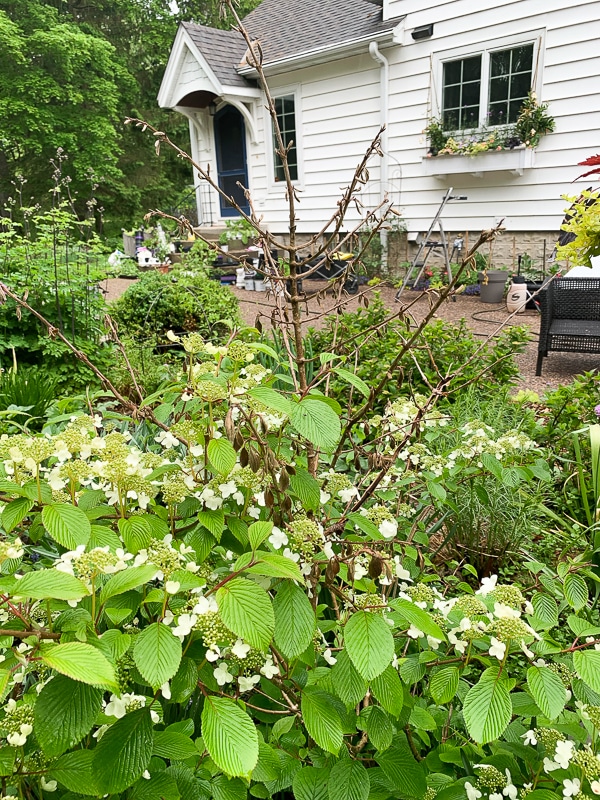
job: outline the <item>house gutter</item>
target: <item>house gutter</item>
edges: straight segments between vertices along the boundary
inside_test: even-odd
[[[380,52],[376,41],[372,41],[369,45],[369,52],[374,61],[380,66],[380,121],[383,131],[381,136],[382,154],[380,169],[380,187],[379,200],[382,205],[386,199],[386,191],[389,184],[389,162],[388,139],[389,105],[389,62]],[[388,262],[388,230],[383,226],[380,230],[380,238],[382,250],[382,268],[386,269]]]

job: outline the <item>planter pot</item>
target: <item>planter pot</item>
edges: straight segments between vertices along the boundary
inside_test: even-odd
[[[497,304],[502,302],[508,276],[508,272],[497,270],[487,270],[486,275],[479,273],[480,295],[481,302],[492,304]],[[484,282],[487,275],[487,283]]]
[[[259,280],[255,279],[254,282],[254,290],[257,292],[265,292],[267,287],[264,280]]]
[[[244,288],[248,291],[254,291],[255,289],[255,282],[253,277],[246,277],[244,283]]]

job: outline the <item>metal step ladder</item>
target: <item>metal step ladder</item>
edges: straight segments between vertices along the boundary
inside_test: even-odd
[[[449,253],[448,243],[441,219],[443,211],[447,203],[454,200],[466,200],[467,196],[458,196],[452,195],[453,187],[450,187],[444,196],[427,232],[419,247],[411,264],[407,269],[404,280],[394,299],[399,300],[405,288],[418,284],[421,279],[430,256],[434,251],[441,250],[443,255],[449,282],[452,281],[451,261],[455,254],[461,254],[463,240],[459,238],[454,240],[452,252]],[[431,236],[437,226],[439,233],[439,239],[432,239]]]

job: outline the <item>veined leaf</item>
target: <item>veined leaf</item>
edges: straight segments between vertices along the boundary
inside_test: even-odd
[[[271,535],[273,528],[273,523],[269,521],[257,521],[249,526],[247,533],[248,540],[252,549],[255,550]]]
[[[403,734],[400,734],[392,746],[382,753],[377,753],[375,757],[377,762],[392,785],[397,791],[414,798],[423,798],[427,788],[425,773],[421,764],[416,761]]]
[[[54,569],[45,569],[27,573],[17,583],[14,590],[14,596],[36,599],[78,600],[88,595],[89,591],[83,582],[71,575]]]
[[[331,451],[335,449],[341,434],[341,426],[340,419],[333,409],[326,404],[316,399],[306,398],[294,406],[290,417],[290,421],[294,429],[303,437],[316,447],[325,451]]]
[[[142,676],[149,684],[155,690],[173,677],[178,670],[182,655],[182,646],[179,638],[174,635],[169,627],[161,622],[157,622],[148,626],[136,637],[133,652],[133,658],[137,668]]]
[[[136,554],[142,549],[147,548],[152,537],[152,530],[149,522],[144,516],[135,516],[125,519],[119,519],[118,523],[119,531],[129,553]]]
[[[257,730],[249,716],[236,704],[228,698],[206,697],[202,716],[202,737],[212,759],[219,768],[229,776],[249,777],[258,760],[259,751]]]
[[[332,767],[328,785],[328,794],[329,800],[368,800],[370,789],[370,781],[368,772],[360,761],[346,759],[338,762]]]
[[[464,700],[463,713],[468,732],[477,743],[484,744],[498,738],[509,724],[512,714],[512,705],[508,688],[505,682],[499,679],[494,679],[484,673],[479,682],[469,690]]]
[[[394,655],[394,643],[390,627],[380,614],[376,614],[365,611],[356,611],[350,618],[344,627],[344,637],[346,648],[352,662],[359,673],[367,680],[371,680],[381,674],[390,663]]]
[[[273,389],[263,386],[257,386],[249,390],[247,394],[257,400],[268,408],[286,415],[290,417],[295,407],[295,404]]]
[[[547,667],[542,667],[532,666],[527,671],[527,681],[531,694],[537,705],[546,717],[550,719],[554,719],[563,711],[567,698],[565,689],[560,677]]]
[[[404,693],[403,686],[397,672],[392,665],[388,665],[382,673],[371,680],[371,691],[375,697],[386,711],[395,717],[399,716],[402,710],[404,702]]]
[[[383,709],[378,706],[368,706],[361,710],[357,723],[358,727],[366,731],[372,744],[376,750],[382,752],[390,747],[392,743],[394,735],[394,729],[391,721]]]
[[[172,760],[177,760],[182,761],[188,758],[200,757],[200,755],[191,738],[176,731],[166,730],[155,732],[154,737],[153,754]]]
[[[49,667],[66,676],[78,681],[94,686],[106,687],[114,691],[119,691],[113,666],[98,649],[89,644],[81,642],[67,642],[61,644],[44,646],[40,651],[41,660]]]
[[[137,567],[131,567],[113,575],[103,587],[100,594],[100,604],[104,604],[111,598],[129,591],[153,579],[157,572],[157,567],[151,564],[144,564]]]
[[[292,784],[294,800],[327,800],[328,796],[327,788],[330,771],[328,768],[320,768],[307,766],[300,769],[294,774]]]
[[[210,464],[217,473],[222,476],[228,476],[236,463],[237,455],[235,450],[227,438],[222,437],[218,439],[211,439],[208,444],[207,453]]]
[[[600,693],[600,651],[594,650],[582,650],[573,652],[573,661],[575,669],[585,683],[596,692]]]
[[[352,663],[345,649],[336,654],[337,662],[333,667],[331,671],[331,679],[333,683],[333,687],[336,694],[348,708],[354,707],[366,696],[368,689],[368,683],[358,672]]]
[[[86,749],[81,749],[66,753],[49,766],[49,776],[64,786],[70,791],[77,794],[98,795],[99,792],[95,782],[92,770],[93,752]]]
[[[274,638],[277,646],[286,658],[291,659],[296,658],[302,654],[310,644],[316,627],[316,622],[314,610],[304,590],[290,580],[286,580],[280,584],[273,602],[273,607],[275,618]]]
[[[128,800],[178,800],[181,796],[176,780],[165,771],[157,772],[148,779],[142,778],[131,788],[128,796]],[[188,795],[184,800],[192,800],[192,796]],[[195,800],[200,800],[199,792]]]
[[[269,596],[257,583],[241,578],[235,578],[220,588],[217,593],[217,600],[222,621],[233,633],[242,638],[250,645],[262,651],[266,651],[273,637],[275,622],[273,608]]]
[[[301,705],[302,716],[307,730],[312,739],[324,750],[337,756],[343,741],[343,730],[341,721],[336,709],[334,699],[324,691],[309,687],[302,692]]]
[[[79,743],[84,736],[90,732],[102,707],[103,690],[75,681],[63,675],[58,675],[43,687],[34,706],[34,731],[37,739],[45,754],[51,757],[58,756]]]
[[[8,503],[3,510],[0,516],[0,522],[6,533],[10,533],[14,528],[18,526],[31,510],[34,504],[32,500],[26,497],[21,497]]]
[[[367,383],[362,379],[350,371],[340,367],[335,367],[332,371],[359,391],[367,400],[370,396],[371,390]]]
[[[588,603],[588,589],[585,580],[579,575],[575,573],[568,573],[564,580],[564,589],[565,597],[570,606],[577,611],[583,608]]]
[[[154,737],[153,726],[149,709],[143,708],[126,714],[123,718],[117,720],[104,734],[92,752],[92,773],[101,794],[118,794],[134,784],[142,775],[147,768],[152,756]]]
[[[445,641],[446,637],[441,629],[430,617],[427,613],[408,600],[402,598],[398,598],[390,602],[391,609],[407,622],[413,625],[425,634],[433,637],[441,641]]]
[[[317,509],[320,504],[320,484],[305,470],[300,468],[296,468],[296,473],[290,476],[290,486],[291,490],[300,500],[304,509],[308,511]]]
[[[236,562],[234,566],[235,571],[239,571],[243,570],[247,573],[279,578],[289,578],[296,581],[302,581],[303,579],[298,565],[290,559],[278,553],[272,553],[268,551],[259,550],[252,553],[243,553]],[[256,562],[249,566],[252,562]]]
[[[442,669],[433,674],[430,679],[430,689],[432,697],[439,706],[450,702],[455,695],[458,688],[460,674],[458,668],[450,666]]]
[[[91,524],[85,513],[80,509],[69,504],[54,503],[43,507],[42,514],[42,522],[48,533],[57,543],[69,550],[75,550],[79,545],[87,543],[91,535]]]

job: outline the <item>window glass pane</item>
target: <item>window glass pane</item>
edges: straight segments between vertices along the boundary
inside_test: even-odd
[[[298,176],[298,168],[296,143],[295,104],[295,99],[293,95],[274,98],[275,107],[277,114],[277,119],[284,145],[295,142],[288,153],[288,164],[291,180],[297,180]],[[274,129],[273,132],[274,170],[274,177],[275,181],[285,181],[285,176],[283,166],[280,156],[277,153],[277,142]]]
[[[532,68],[533,54],[533,45],[527,45],[525,46],[519,47],[512,50],[512,64],[511,71],[514,72],[527,71],[531,72]]]
[[[481,84],[480,80],[481,72],[481,56],[477,55],[464,59],[443,63],[443,104],[442,117],[444,128],[448,130],[477,127],[479,123],[479,108]]]
[[[490,57],[490,73],[493,78],[500,75],[507,75],[510,71],[510,51],[508,49],[507,51],[503,51],[492,53]]]
[[[531,78],[530,73],[521,74],[512,76],[510,91],[510,95],[511,99],[525,99],[531,87]]]
[[[508,75],[492,79],[490,86],[490,102],[492,103],[508,99],[509,84]]]
[[[490,81],[488,119],[489,125],[498,125],[511,124],[517,120],[522,103],[531,88],[533,57],[533,43],[506,50],[490,53]]]

